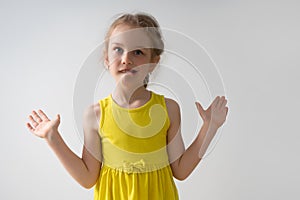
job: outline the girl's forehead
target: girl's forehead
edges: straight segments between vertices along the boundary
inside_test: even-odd
[[[128,50],[133,50],[139,48],[154,48],[153,42],[150,40],[149,36],[146,31],[148,31],[144,28],[135,28],[125,25],[121,25],[123,26],[117,26],[113,31],[109,39],[109,45],[115,45],[122,46]]]

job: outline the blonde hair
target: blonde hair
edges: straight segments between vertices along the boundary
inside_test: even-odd
[[[137,28],[145,28],[146,31],[149,37],[153,43],[153,48],[151,48],[152,55],[151,56],[152,58],[156,56],[160,56],[163,52],[164,48],[164,44],[161,31],[159,24],[155,18],[149,14],[138,12],[140,13],[133,14],[127,13],[123,14],[116,19],[110,26],[105,36],[105,40],[104,49],[103,53],[105,57],[107,56],[107,52],[109,43],[109,39],[112,33],[117,26],[122,24],[124,25],[128,25]],[[149,81],[149,73],[145,78],[144,83],[144,87],[146,88]]]

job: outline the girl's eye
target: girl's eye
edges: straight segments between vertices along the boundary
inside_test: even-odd
[[[143,55],[143,52],[140,50],[135,50],[134,53],[136,55]]]
[[[119,47],[116,47],[112,49],[117,53],[123,53],[123,49]]]

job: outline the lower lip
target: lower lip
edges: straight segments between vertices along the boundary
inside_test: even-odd
[[[129,70],[131,71],[122,72],[126,74],[127,73],[133,74],[137,72],[138,71],[132,70],[133,71]]]

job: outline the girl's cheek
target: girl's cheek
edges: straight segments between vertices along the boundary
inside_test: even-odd
[[[110,63],[113,63],[118,61],[119,57],[118,55],[113,55],[109,56],[109,59]]]

